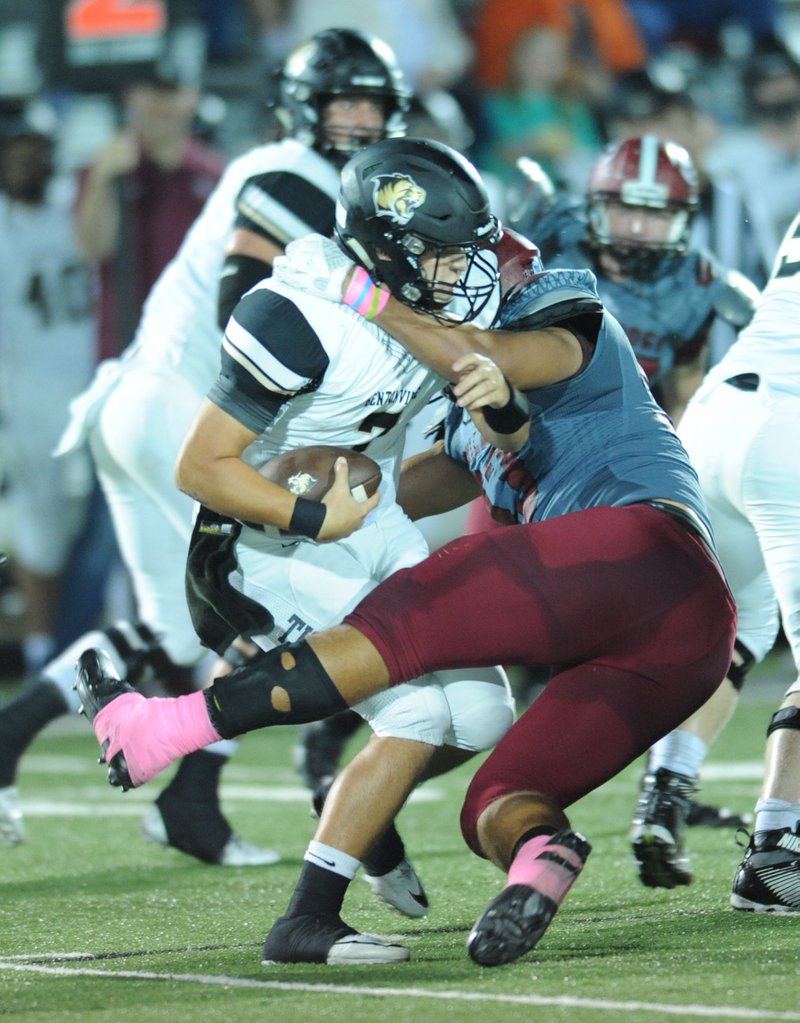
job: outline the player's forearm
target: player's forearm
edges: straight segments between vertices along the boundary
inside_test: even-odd
[[[175,482],[180,490],[218,513],[244,521],[287,529],[298,498],[267,480],[237,456],[203,457],[189,449],[182,451],[175,468]]]
[[[580,345],[573,331],[559,326],[524,331],[485,330],[470,324],[446,324],[413,310],[392,298],[375,318],[376,322],[398,340],[421,362],[452,382],[459,378],[452,365],[471,352],[476,352],[489,358],[498,366],[511,384],[523,392],[566,379],[580,369],[583,357]]]
[[[530,428],[530,423],[528,419],[515,430],[505,433],[494,429],[487,423],[485,415],[478,409],[469,413],[482,436],[494,447],[503,452],[514,453],[520,451],[529,438]]]
[[[429,316],[418,313],[392,298],[376,318],[376,322],[398,340],[421,362],[429,366],[444,378],[454,382],[458,375],[452,370],[453,363],[463,356],[475,351],[488,354],[483,337],[485,332],[465,324],[459,325],[446,325]]]

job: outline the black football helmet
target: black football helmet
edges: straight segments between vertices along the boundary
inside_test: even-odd
[[[354,153],[377,138],[353,136],[348,142],[328,140],[323,134],[322,113],[326,102],[336,96],[367,96],[381,99],[384,105],[385,121],[382,137],[395,137],[405,133],[405,115],[410,103],[411,91],[406,85],[392,49],[381,40],[369,34],[349,29],[329,29],[318,33],[296,48],[287,58],[281,71],[279,85],[279,102],[276,113],[286,129],[297,139],[338,164],[342,164]]]
[[[699,205],[699,184],[695,167],[687,150],[676,143],[664,141],[652,134],[627,139],[609,146],[597,160],[591,173],[588,191],[589,240],[594,248],[607,248],[628,274],[641,278],[649,276],[664,257],[684,254],[688,246],[692,220]],[[673,215],[667,240],[659,244],[614,237],[610,231],[606,210],[609,201],[635,206],[670,211]]]
[[[493,296],[498,279],[497,258],[488,249],[499,241],[502,231],[499,221],[492,214],[484,185],[470,161],[448,146],[427,138],[387,139],[365,148],[344,166],[336,211],[335,237],[344,250],[378,282],[385,284],[399,300],[414,308],[461,322],[474,319]],[[438,260],[461,251],[467,258],[467,269],[456,285],[437,280]],[[421,263],[433,255],[438,259],[430,278],[426,276]]]

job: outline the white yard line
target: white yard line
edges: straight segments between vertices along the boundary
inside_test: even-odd
[[[800,1022],[800,1012],[751,1009],[739,1006],[681,1005],[634,1001],[622,1001],[565,996],[507,995],[502,994],[385,986],[321,984],[259,980],[221,975],[188,974],[102,969],[73,966],[57,966],[31,962],[20,962],[16,956],[13,960],[0,958],[0,970],[12,971],[66,978],[74,976],[121,980],[169,981],[220,987],[302,992],[312,994],[390,998],[411,998],[444,1001],[583,1009],[611,1012],[638,1013],[641,1019],[649,1013],[672,1015],[686,1019],[754,1020],[758,1023],[776,1021]]]

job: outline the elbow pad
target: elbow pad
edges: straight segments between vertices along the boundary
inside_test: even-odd
[[[244,255],[232,254],[226,258],[221,271],[218,288],[218,300],[217,321],[220,328],[224,330],[232,313],[242,296],[263,279],[271,276],[273,266],[265,261]]]

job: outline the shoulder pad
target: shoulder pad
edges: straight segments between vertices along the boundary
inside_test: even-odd
[[[720,282],[722,286],[717,289],[713,303],[714,310],[717,315],[738,329],[747,325],[752,318],[759,296],[759,290],[753,282],[737,270],[730,269],[722,273]]]
[[[603,307],[597,292],[595,275],[590,271],[559,269],[542,273],[504,300],[498,319],[498,326],[531,330],[554,325],[580,315],[602,313]]]

